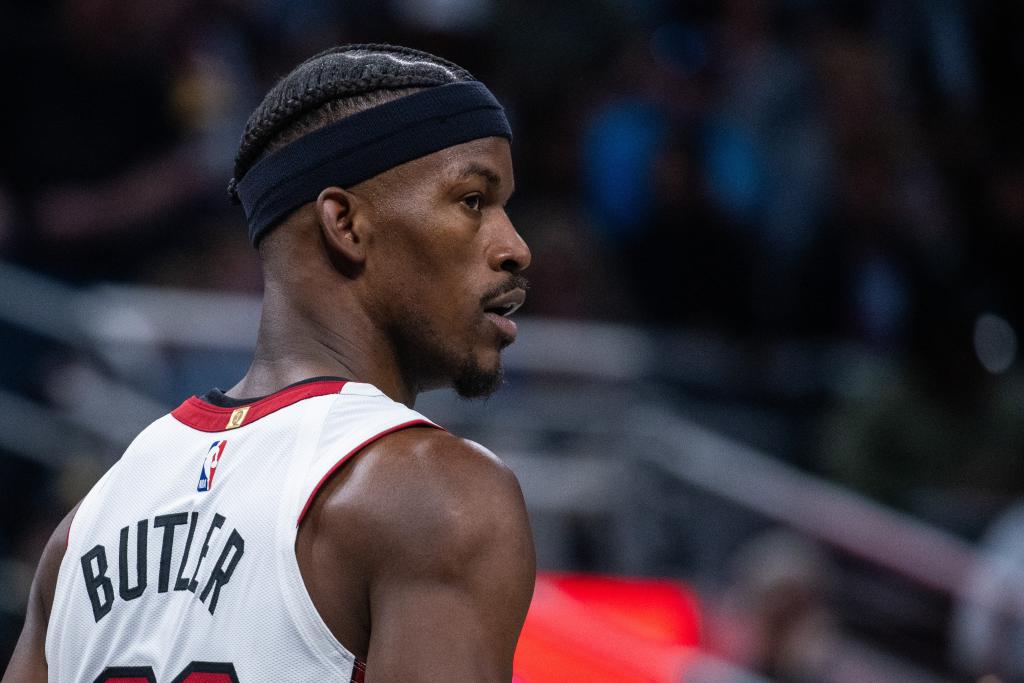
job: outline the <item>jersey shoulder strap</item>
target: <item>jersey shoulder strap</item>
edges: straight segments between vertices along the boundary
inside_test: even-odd
[[[375,441],[389,434],[407,428],[421,426],[441,429],[438,425],[421,414],[391,399],[374,386],[365,383],[347,382],[326,414],[313,458],[306,470],[301,488],[301,507],[296,511],[295,522],[297,527],[305,515],[319,490],[345,463]]]

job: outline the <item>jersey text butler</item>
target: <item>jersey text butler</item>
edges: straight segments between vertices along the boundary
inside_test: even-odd
[[[206,605],[211,615],[215,612],[221,589],[228,583],[244,553],[245,541],[236,529],[232,529],[221,547],[211,571],[200,578],[203,565],[210,552],[214,536],[223,526],[226,518],[216,512],[206,528],[201,547],[194,562],[190,563],[199,520],[199,512],[193,511],[154,516],[152,523],[153,529],[162,528],[162,534],[158,581],[158,593],[186,591],[196,594],[202,582],[203,588],[198,594],[200,601]],[[132,529],[129,525],[120,530],[117,567],[118,589],[117,594],[124,602],[140,598],[148,587],[148,543],[150,519],[142,519],[135,524],[136,565],[133,572],[129,565],[129,543]],[[104,545],[96,545],[81,557],[81,566],[94,617],[97,623],[112,610],[115,597],[108,558],[110,554]],[[187,525],[183,551],[178,562],[172,562],[176,555],[176,532],[178,527]],[[171,579],[172,564],[176,566],[176,574],[172,586]],[[136,576],[133,585],[130,577],[132,573]]]

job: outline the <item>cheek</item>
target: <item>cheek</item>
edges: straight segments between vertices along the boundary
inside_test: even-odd
[[[478,299],[482,292],[474,292],[473,286],[475,266],[472,256],[473,244],[461,236],[453,237],[441,231],[437,231],[425,239],[412,241],[407,245],[408,261],[408,275],[411,282],[434,291],[442,301],[452,307],[472,305],[469,299]]]
[[[418,313],[419,317],[433,320],[454,334],[478,322],[479,300],[486,287],[474,285],[483,259],[474,256],[479,246],[475,241],[476,232],[461,224],[459,215],[439,217],[435,212],[429,221],[421,217],[406,215],[389,223],[389,229],[378,236],[374,251],[377,269],[375,297],[383,308],[395,315]]]
[[[438,330],[451,341],[461,347],[473,342],[479,334],[480,326],[484,319],[479,304],[480,293],[473,290],[463,273],[448,271],[438,272],[422,286],[426,294],[425,300],[419,303],[425,314],[433,320]]]
[[[390,318],[417,319],[421,324],[428,323],[438,331],[448,335],[461,335],[461,331],[475,324],[474,314],[479,307],[479,294],[473,291],[465,270],[454,266],[444,254],[435,254],[422,250],[401,260],[401,266],[388,268],[387,272],[378,281],[379,287],[374,297]]]

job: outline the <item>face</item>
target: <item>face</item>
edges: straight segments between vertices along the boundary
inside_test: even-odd
[[[418,391],[452,385],[462,397],[487,396],[500,386],[502,377],[500,351],[515,339],[515,324],[506,316],[523,302],[527,282],[520,274],[530,263],[530,251],[509,220],[504,207],[515,189],[509,145],[504,138],[484,138],[448,148],[402,165],[349,190],[364,199],[370,226],[365,271],[366,295],[378,321],[393,344],[405,380]]]

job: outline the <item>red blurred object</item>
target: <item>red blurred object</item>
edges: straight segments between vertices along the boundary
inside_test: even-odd
[[[699,642],[699,610],[695,594],[683,584],[675,581],[572,574],[541,574],[538,578],[535,593],[517,649],[514,670],[516,683],[678,683]]]

